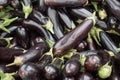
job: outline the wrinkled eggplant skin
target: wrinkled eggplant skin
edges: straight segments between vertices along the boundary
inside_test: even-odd
[[[59,39],[64,36],[64,33],[63,28],[59,21],[59,18],[57,12],[54,8],[49,7],[47,11],[47,13],[50,18],[52,22],[54,27],[53,28],[55,34],[58,39]]]
[[[40,74],[39,76],[40,72],[39,69],[35,64],[31,63],[26,63],[22,65],[19,69],[18,73],[22,79],[23,80],[40,80]]]
[[[72,30],[58,41],[59,42],[56,42],[53,48],[53,52],[55,56],[60,56],[64,54],[69,50],[79,44],[87,35],[90,30],[93,26],[93,20],[89,19],[82,22],[82,23],[78,25],[75,29]]]
[[[119,20],[120,20],[120,4],[119,0],[106,0],[107,5],[113,15]]]
[[[87,0],[68,0],[70,1],[66,0],[45,0],[45,4],[48,6],[62,7],[75,7],[84,6],[86,4]]]

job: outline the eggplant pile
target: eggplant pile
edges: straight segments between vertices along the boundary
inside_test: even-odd
[[[120,80],[120,0],[0,0],[0,80]]]

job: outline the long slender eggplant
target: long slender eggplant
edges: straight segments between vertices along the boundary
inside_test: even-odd
[[[46,44],[44,43],[39,43],[39,44],[34,46],[27,50],[29,51],[25,52],[26,53],[15,57],[14,62],[10,64],[6,65],[7,66],[15,65],[19,66],[27,62],[30,62],[38,60],[41,56],[41,55],[45,54],[44,53],[47,49]]]
[[[68,51],[77,45],[86,37],[88,33],[94,25],[94,19],[86,19],[82,22],[75,28],[68,33],[57,42],[56,43],[53,48],[53,52],[55,56],[60,56],[66,54],[67,50]]]
[[[72,21],[65,11],[64,11],[63,7],[62,9],[58,9],[57,11],[59,16],[60,16],[60,18],[66,26],[68,29],[72,29]]]
[[[54,27],[53,26],[54,33],[57,37],[59,39],[64,36],[63,29],[61,28],[63,28],[59,21],[58,15],[56,10],[53,8],[49,7],[47,12],[49,17],[50,17],[50,18],[52,22]]]
[[[103,31],[102,31],[99,33],[101,42],[105,48],[109,50],[115,52],[113,53],[118,56],[115,57],[120,57],[119,55],[119,51],[116,45],[109,35],[105,32]]]
[[[62,7],[78,7],[86,5],[88,1],[86,0],[60,0],[62,1],[58,0],[44,0],[46,5],[49,6]]]
[[[8,62],[12,62],[13,61],[15,56],[18,56],[23,54],[23,51],[20,49],[14,49],[8,48],[0,47],[0,61],[3,62],[1,61]]]
[[[27,19],[31,12],[32,12],[33,8],[31,0],[21,0],[22,2],[21,1],[22,5],[22,8],[25,15],[25,19]]]
[[[23,80],[41,80],[40,77],[40,72],[39,67],[38,67],[33,63],[28,62],[28,63],[23,64],[19,69],[18,73],[22,79]]]
[[[120,20],[120,4],[119,0],[105,0],[105,2],[106,2],[108,7],[109,7],[111,13],[119,20]]]
[[[23,26],[29,28],[31,30],[35,31],[41,35],[42,36],[46,38],[50,38],[49,37],[47,33],[43,27],[39,24],[36,22],[32,20],[24,20],[23,22]]]
[[[27,28],[20,26],[16,29],[16,33],[15,31],[16,34],[17,44],[24,48],[24,49],[28,49],[30,47],[30,43],[28,42],[30,42],[30,38],[29,33],[30,35],[28,28]]]
[[[79,18],[83,18],[83,19],[91,16],[93,14],[85,8],[74,8],[76,9],[72,8],[74,9],[68,9],[68,11],[70,14]],[[107,29],[107,24],[103,21],[99,20],[96,16],[96,26],[97,24],[100,28],[104,29]]]

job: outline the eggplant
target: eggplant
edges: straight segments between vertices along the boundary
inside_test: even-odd
[[[0,8],[4,8],[5,6],[9,5],[10,1],[8,0],[1,0],[0,3]]]
[[[77,51],[81,52],[82,51],[86,50],[88,45],[89,44],[85,41],[83,41],[79,43],[76,47]]]
[[[27,62],[30,62],[37,61],[44,53],[45,52],[47,51],[47,47],[45,43],[40,43],[36,45],[27,50],[27,52],[24,52],[26,53],[15,57],[14,62],[10,64],[6,65],[7,66],[15,65],[19,66]]]
[[[20,76],[22,80],[40,80],[40,71],[38,67],[33,63],[28,62],[28,63],[23,64],[19,69],[18,73]]]
[[[0,47],[0,57],[1,55],[0,60],[2,63],[3,61],[6,62],[12,62],[13,61],[15,56],[18,56],[23,54],[23,50],[19,49],[14,49],[2,47]]]
[[[86,19],[82,22],[75,28],[68,33],[59,40],[57,41],[59,42],[56,42],[53,48],[53,52],[55,56],[62,56],[63,55],[68,51],[77,45],[86,37],[88,33],[94,25],[94,19]]]
[[[68,12],[67,14],[63,8],[62,9],[58,9],[57,11],[59,16],[60,16],[60,18],[66,26],[68,29],[72,29],[72,21],[68,15],[67,16]]]
[[[20,10],[22,7],[20,1],[21,0],[11,0],[11,2],[10,2],[13,8],[14,7],[17,11]]]
[[[79,74],[79,75],[77,79],[78,80],[93,80],[93,76],[89,73],[87,72],[86,72]]]
[[[85,67],[87,71],[92,72],[96,72],[99,68],[101,65],[101,59],[97,54],[93,54],[88,56],[87,55],[85,62]]]
[[[44,0],[45,4],[45,5],[49,6],[60,7],[78,7],[83,6],[87,4],[87,0],[60,0],[62,1],[56,0]]]
[[[119,20],[120,20],[120,4],[119,0],[108,0],[104,1],[106,2],[109,9],[112,14]]]
[[[64,36],[64,33],[63,28],[59,21],[59,18],[57,12],[54,8],[49,7],[47,11],[48,17],[49,15],[51,22],[52,20],[53,25],[53,29],[54,33],[58,39],[59,39]]]
[[[85,8],[75,8],[71,9],[68,9],[68,11],[72,16],[76,16],[76,17],[85,19],[86,18],[91,16],[92,14],[90,11]],[[106,22],[102,21],[97,18],[97,15],[96,18],[96,25],[105,30],[107,29],[107,25]]]
[[[46,6],[44,1],[46,0],[37,0],[38,4],[37,3],[38,9],[40,12],[44,12],[44,14],[47,9],[47,6]]]
[[[29,32],[28,28],[27,28],[20,26],[15,30],[17,42],[17,44],[23,48],[26,49],[30,48],[30,42],[29,44],[30,40],[30,35],[29,37],[30,32]]]
[[[8,41],[4,38],[0,39],[0,47],[7,47],[7,45],[9,45]]]
[[[79,61],[80,59],[80,55],[73,55],[65,64],[64,68],[63,69],[63,74],[68,77],[72,77],[78,74],[81,68],[81,65]]]
[[[56,79],[60,76],[61,72],[62,64],[63,64],[63,60],[61,58],[55,57],[57,58],[54,58],[52,62],[44,67],[44,75],[46,79],[50,79],[51,80]]]

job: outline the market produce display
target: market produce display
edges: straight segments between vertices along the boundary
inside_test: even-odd
[[[120,0],[0,0],[0,80],[120,80]]]

